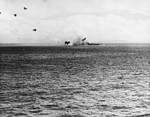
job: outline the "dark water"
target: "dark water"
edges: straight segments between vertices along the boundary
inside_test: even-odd
[[[150,47],[146,46],[140,46],[136,47],[132,46],[125,46],[121,47],[117,46],[104,46],[86,47],[1,47],[0,50],[0,117],[131,117],[150,117],[150,83],[149,85],[150,77]]]

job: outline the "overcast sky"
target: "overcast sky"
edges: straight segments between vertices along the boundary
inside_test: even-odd
[[[0,43],[49,43],[54,44],[58,43],[58,44],[62,43],[66,40],[74,41],[79,38],[87,37],[88,42],[97,42],[122,43],[120,42],[129,43],[150,43],[150,0],[0,0]],[[23,7],[27,7],[27,10],[24,10]],[[16,17],[12,14],[17,14],[17,17]],[[37,29],[37,31],[33,31],[33,29]]]

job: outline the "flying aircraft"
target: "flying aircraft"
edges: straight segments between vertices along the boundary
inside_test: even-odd
[[[24,6],[24,10],[27,10],[26,6],[25,8]]]
[[[17,15],[18,14],[14,14],[15,18]]]
[[[37,31],[37,29],[33,29],[33,31]]]

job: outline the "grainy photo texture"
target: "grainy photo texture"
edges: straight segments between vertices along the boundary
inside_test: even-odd
[[[0,117],[150,117],[150,0],[0,0]]]

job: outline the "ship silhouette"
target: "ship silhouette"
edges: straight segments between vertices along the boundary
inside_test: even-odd
[[[80,39],[75,43],[73,43],[73,46],[77,46],[88,45],[100,45],[100,43],[91,43],[87,41],[86,37],[82,39]]]

